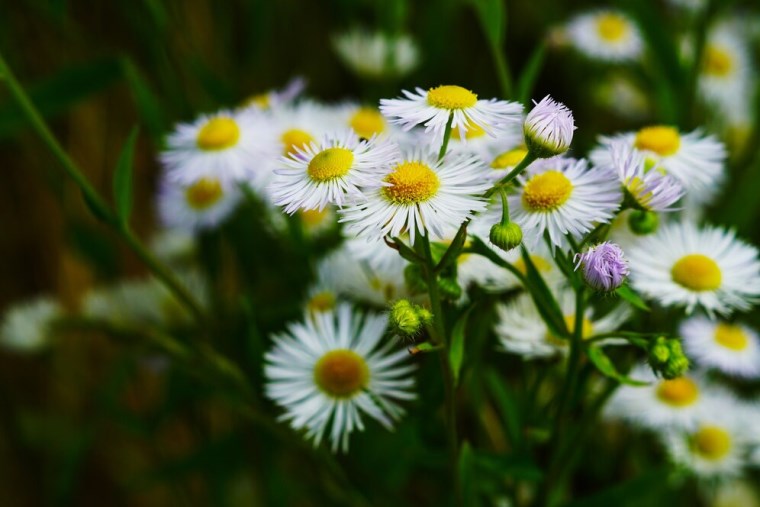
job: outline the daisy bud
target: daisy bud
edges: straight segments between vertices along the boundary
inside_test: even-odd
[[[392,306],[389,319],[392,330],[398,335],[407,337],[412,336],[418,333],[422,324],[420,317],[413,304],[404,298],[395,302]]]
[[[619,246],[613,243],[605,242],[591,248],[582,254],[576,254],[576,270],[582,266],[584,278],[588,285],[598,291],[609,292],[619,288],[624,282],[630,271],[622,250]]]
[[[673,379],[681,376],[689,369],[689,361],[683,352],[680,341],[676,339],[660,336],[651,343],[649,350],[649,363],[655,373],[666,379]]]
[[[567,151],[572,141],[575,128],[572,112],[563,104],[555,101],[547,95],[539,102],[527,116],[524,123],[524,132],[526,144],[530,153],[539,158],[549,158],[563,153]]]
[[[647,235],[656,231],[659,224],[659,215],[655,212],[649,211],[635,210],[628,216],[628,225],[633,232],[638,235]]]
[[[505,224],[499,223],[493,225],[490,231],[489,237],[491,242],[499,248],[506,252],[507,252],[519,246],[522,241],[522,231],[519,225],[513,222],[510,222]]]

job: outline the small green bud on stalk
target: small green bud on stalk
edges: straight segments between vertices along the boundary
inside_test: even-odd
[[[656,231],[659,224],[659,217],[656,212],[648,211],[635,210],[628,216],[628,225],[633,232],[638,235],[647,235]]]
[[[661,336],[653,341],[649,348],[649,362],[655,374],[659,375],[666,379],[673,379],[681,376],[688,370],[690,363],[683,351],[680,340]]]
[[[519,225],[513,222],[510,222],[505,224],[499,223],[493,225],[490,231],[489,237],[491,242],[499,248],[506,252],[507,252],[519,246],[522,241],[523,236],[522,231]]]

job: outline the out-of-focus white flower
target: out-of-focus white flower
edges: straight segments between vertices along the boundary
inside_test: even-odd
[[[680,333],[687,353],[698,365],[717,369],[727,374],[747,378],[755,378],[760,377],[760,339],[755,331],[745,325],[711,320],[701,316],[695,316],[683,322],[680,327]]]
[[[334,49],[344,64],[359,76],[376,79],[381,78],[404,76],[413,70],[419,62],[419,51],[415,42],[410,36],[404,35],[390,36],[380,32],[371,33],[360,29],[354,29],[333,37],[332,41]]]
[[[51,297],[43,296],[18,304],[7,309],[0,325],[0,346],[22,353],[32,353],[44,348],[48,345],[50,336],[50,327],[53,322],[64,314],[63,309],[59,303]]]
[[[567,38],[574,48],[588,58],[608,62],[620,62],[636,60],[640,58],[643,50],[643,41],[638,28],[630,17],[621,11],[611,10],[600,10],[579,15],[569,21],[565,28]]]
[[[240,202],[242,196],[236,183],[218,177],[210,173],[195,180],[186,182],[174,180],[168,174],[164,174],[160,184],[160,189],[157,198],[157,207],[161,221],[166,228],[189,232],[214,228],[228,218]]]

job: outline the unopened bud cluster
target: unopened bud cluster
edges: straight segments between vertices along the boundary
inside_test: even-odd
[[[395,302],[392,306],[389,319],[391,327],[394,333],[400,336],[407,337],[411,337],[419,333],[422,327],[432,322],[433,315],[430,311],[423,307],[412,303],[404,298]]]
[[[655,374],[659,375],[666,379],[671,379],[682,376],[688,369],[690,364],[688,359],[683,352],[681,343],[678,339],[661,336],[651,342],[649,349],[649,362]]]

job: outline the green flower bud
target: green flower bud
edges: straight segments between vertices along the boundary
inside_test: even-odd
[[[523,235],[520,226],[514,222],[510,222],[506,224],[497,223],[493,225],[490,231],[489,237],[491,242],[499,248],[506,252],[507,252],[517,247],[521,243]]]
[[[417,334],[421,328],[422,322],[418,313],[414,305],[404,298],[395,302],[392,306],[389,319],[391,327],[396,334],[403,336],[411,336]]]
[[[661,336],[652,341],[649,348],[649,362],[655,374],[659,375],[666,379],[673,379],[681,376],[688,370],[690,363],[688,359],[683,352],[681,343],[678,339],[668,338]]]
[[[423,324],[427,325],[432,323],[433,319],[433,314],[427,309],[418,305],[415,305],[417,310],[418,316]]]
[[[648,211],[635,210],[628,216],[628,225],[633,232],[638,235],[645,235],[653,233],[657,230],[659,223],[659,217],[656,212]]]

